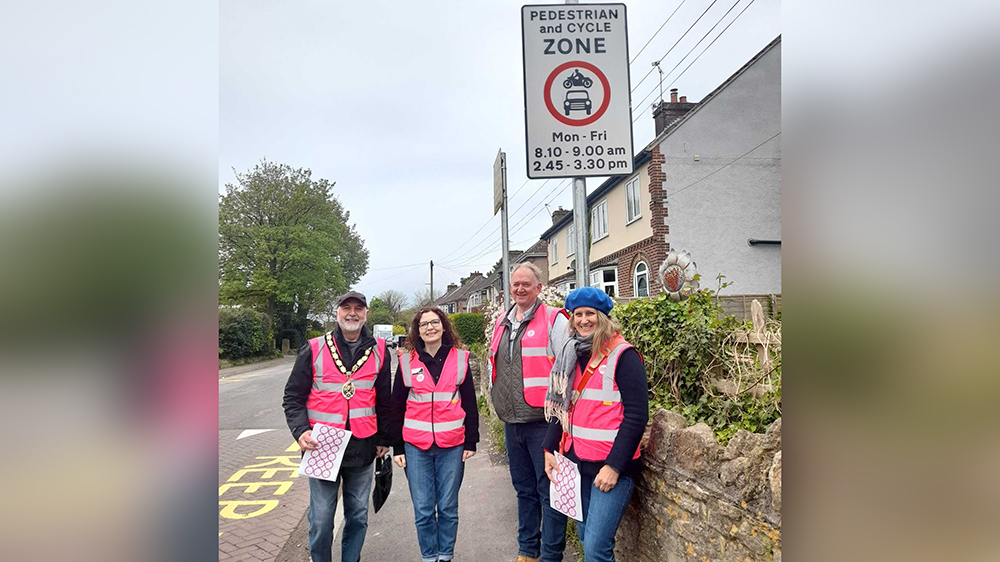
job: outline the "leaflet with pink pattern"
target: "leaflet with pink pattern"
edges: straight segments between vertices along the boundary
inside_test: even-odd
[[[556,451],[554,455],[559,469],[559,473],[553,472],[554,479],[550,480],[550,506],[554,509],[581,522],[582,520],[581,477],[577,465]]]
[[[312,429],[312,437],[320,444],[315,450],[306,450],[299,467],[298,473],[309,477],[333,481],[337,479],[339,471],[347,445],[352,435],[351,431],[320,423],[316,423]]]

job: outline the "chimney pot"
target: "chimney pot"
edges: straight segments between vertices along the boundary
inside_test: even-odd
[[[681,104],[682,103],[687,103],[687,97],[685,96],[680,96],[679,100]]]
[[[678,101],[678,90],[677,88],[674,88],[670,89],[670,102],[673,103],[677,103]]]

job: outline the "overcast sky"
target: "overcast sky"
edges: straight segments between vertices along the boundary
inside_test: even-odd
[[[572,207],[569,180],[527,180],[525,172],[520,2],[361,2],[222,0],[219,9],[219,188],[234,180],[233,169],[244,172],[263,159],[311,169],[314,175],[336,182],[335,193],[346,208],[370,252],[369,272],[354,286],[370,296],[392,288],[411,295],[429,282],[429,260],[435,260],[434,287],[441,288],[474,270],[486,271],[500,258],[499,216],[492,216],[492,167],[498,148],[507,152],[511,249],[526,249],[551,224],[548,209]],[[632,97],[635,151],[639,151],[654,138],[650,104],[659,97],[655,71],[641,82],[658,58],[666,75],[663,88],[676,87],[693,102],[702,99],[781,32],[780,0],[736,0],[627,1]],[[589,178],[588,192],[597,187],[604,178]]]

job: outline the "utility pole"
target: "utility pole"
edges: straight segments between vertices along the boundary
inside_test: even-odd
[[[586,177],[575,177],[572,179],[573,185],[573,223],[575,227],[575,271],[576,287],[581,288],[589,285],[589,237],[586,183]],[[566,0],[565,4],[578,4],[579,0]]]
[[[434,268],[433,260],[430,260],[430,304],[433,304],[434,300],[434,292],[433,287],[434,289],[433,278],[433,266]]]

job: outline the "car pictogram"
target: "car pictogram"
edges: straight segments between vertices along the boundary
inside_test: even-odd
[[[580,110],[585,110],[587,115],[590,115],[592,110],[592,103],[586,90],[569,90],[564,101],[564,111],[566,116],[569,116],[571,111]]]

